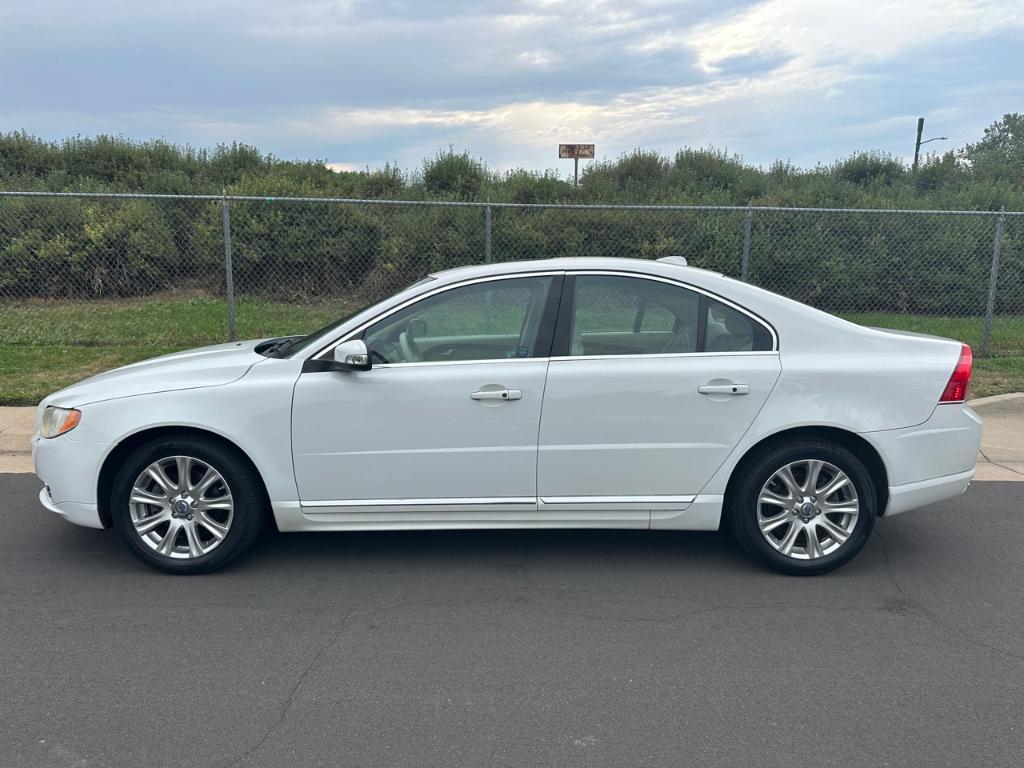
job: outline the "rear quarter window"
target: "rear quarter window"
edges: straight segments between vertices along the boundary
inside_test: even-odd
[[[771,334],[765,326],[744,313],[719,301],[709,299],[707,305],[705,350],[709,352],[728,352],[771,351],[773,347]]]

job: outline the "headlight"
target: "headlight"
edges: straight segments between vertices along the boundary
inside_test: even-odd
[[[40,435],[45,438],[53,438],[74,429],[79,423],[81,419],[81,411],[49,406],[44,411],[40,427]]]

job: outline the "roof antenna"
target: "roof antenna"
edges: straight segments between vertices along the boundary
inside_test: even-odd
[[[688,266],[688,262],[685,257],[676,255],[661,257],[656,260],[657,262],[671,264],[679,266]]]

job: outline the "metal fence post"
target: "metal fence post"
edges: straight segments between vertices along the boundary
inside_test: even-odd
[[[221,199],[222,215],[225,277],[228,330],[228,340],[233,342],[236,338],[235,309],[234,302],[230,222],[230,209],[225,189]]]
[[[492,257],[492,210],[490,205],[485,206],[485,232],[484,255],[484,262],[488,264],[491,263]]]
[[[991,328],[995,305],[1001,249],[1005,219],[1005,206],[1002,206],[996,221],[996,225],[986,311],[984,322],[982,349],[982,356],[989,356],[991,352]]]
[[[484,263],[490,264],[492,259],[492,214],[491,205],[485,207],[484,225],[485,229],[484,256]],[[488,290],[485,294],[485,327],[488,334],[492,332],[492,292]]]
[[[742,251],[741,270],[741,280],[747,283],[749,274],[749,264],[752,230],[752,220],[753,212],[752,201],[749,201],[747,209],[744,224],[744,231]]]

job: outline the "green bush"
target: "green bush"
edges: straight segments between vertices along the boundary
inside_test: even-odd
[[[578,188],[566,179],[566,170],[489,172],[483,162],[450,147],[425,160],[420,172],[408,176],[392,165],[356,172],[333,172],[321,161],[285,162],[239,142],[201,150],[160,141],[135,142],[119,137],[75,137],[54,144],[21,132],[0,134],[0,189],[30,191],[94,191],[248,195],[260,200],[230,202],[236,293],[311,298],[355,292],[374,297],[433,271],[484,260],[483,209],[289,202],[286,196],[465,201],[521,204],[586,203],[817,207],[1024,210],[1024,116],[1011,114],[990,126],[980,140],[959,150],[925,157],[916,173],[888,154],[862,151],[830,165],[801,170],[782,160],[762,169],[717,149],[682,149],[671,158],[640,149],[613,160],[584,163]],[[882,308],[915,313],[977,313],[984,308],[995,218],[779,213],[755,209],[749,275],[758,284],[828,309],[854,311]],[[221,201],[165,201],[2,197],[0,201],[0,297],[117,297],[183,289],[218,294],[223,292]],[[739,274],[745,211],[641,211],[496,208],[492,210],[492,259],[502,260],[568,256],[685,256],[693,265]],[[1024,221],[1007,218],[997,303],[999,311],[1024,311]]]
[[[487,180],[487,173],[482,163],[470,157],[469,152],[457,153],[450,148],[424,161],[422,174],[423,184],[427,193],[435,197],[465,201],[477,199]]]

